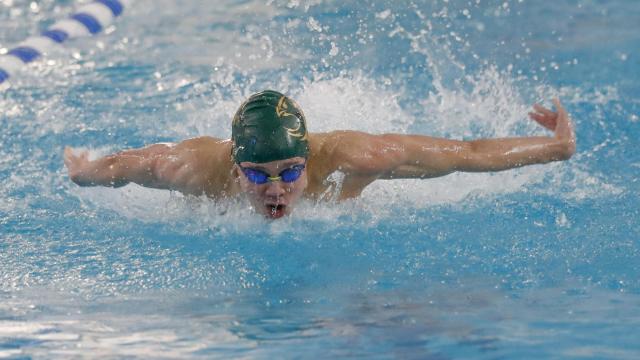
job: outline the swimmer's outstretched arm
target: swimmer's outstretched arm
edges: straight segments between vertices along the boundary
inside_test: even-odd
[[[217,143],[217,139],[209,138],[188,139],[178,144],[155,144],[139,149],[126,150],[89,161],[87,151],[76,155],[71,148],[66,147],[64,153],[64,161],[72,181],[81,186],[97,186],[120,187],[132,182],[147,187],[176,190],[186,193],[195,194],[202,194],[211,166],[207,163],[210,159],[199,154],[207,154],[201,149],[210,147],[212,143]]]
[[[64,151],[64,162],[67,167],[70,179],[80,186],[97,186],[120,187],[132,182],[145,186],[154,187],[162,187],[161,183],[154,173],[158,159],[169,151],[171,144],[155,144],[144,148],[122,151],[93,160],[88,160],[88,151],[77,154],[68,146]]]
[[[572,122],[558,99],[553,99],[557,112],[552,111],[536,104],[530,117],[544,127],[554,132],[554,136],[488,139],[465,141],[452,140],[416,135],[404,135],[396,134],[374,135],[358,133],[343,137],[341,143],[345,146],[337,146],[339,166],[349,173],[365,178],[391,179],[404,178],[430,178],[442,176],[456,171],[476,172],[500,171],[535,164],[539,164],[568,159],[575,153],[576,141]]]

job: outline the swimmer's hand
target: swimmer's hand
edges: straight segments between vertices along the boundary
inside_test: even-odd
[[[116,176],[114,172],[114,167],[107,157],[99,159],[93,161],[89,160],[89,152],[85,150],[77,154],[71,147],[67,146],[64,150],[64,162],[67,168],[70,179],[75,183],[81,186],[95,186],[100,185],[104,186],[119,187],[125,185],[128,181],[123,181]]]
[[[82,175],[85,168],[87,168],[90,162],[88,158],[89,153],[86,150],[78,154],[74,153],[74,151],[70,146],[66,146],[64,150],[64,163],[67,168],[70,179],[79,185],[84,186],[88,186],[93,185],[89,182],[86,182]]]
[[[574,128],[570,118],[568,114],[561,104],[558,98],[552,100],[557,111],[557,113],[538,104],[534,104],[533,107],[535,111],[529,113],[530,118],[534,120],[544,127],[554,132],[555,134],[555,139],[565,144],[565,158],[569,158],[576,152],[576,140]]]

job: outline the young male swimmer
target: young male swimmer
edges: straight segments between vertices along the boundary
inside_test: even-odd
[[[576,143],[573,126],[567,113],[558,100],[554,98],[555,112],[536,104],[530,117],[544,127],[554,132],[553,137],[527,137],[460,141],[416,135],[390,134],[375,135],[356,131],[336,131],[325,133],[308,133],[304,115],[298,105],[286,96],[276,91],[267,90],[251,96],[240,106],[232,121],[232,138],[227,140],[205,137],[189,139],[176,144],[156,144],[140,149],[127,150],[90,161],[86,152],[76,156],[70,147],[65,148],[64,159],[71,179],[79,185],[119,187],[131,182],[148,187],[175,190],[188,194],[221,198],[245,195],[257,212],[271,218],[279,218],[292,212],[295,204],[302,196],[318,200],[334,189],[328,177],[337,170],[344,174],[342,186],[336,189],[338,199],[357,197],[366,186],[378,179],[431,178],[443,176],[456,171],[474,172],[499,171],[528,165],[568,159],[575,153]]]

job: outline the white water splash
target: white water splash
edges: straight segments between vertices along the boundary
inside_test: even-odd
[[[407,133],[410,126],[432,129],[435,134],[446,134],[454,138],[470,139],[480,137],[538,135],[549,134],[526,116],[531,107],[519,93],[517,80],[493,68],[489,68],[468,78],[469,90],[460,89],[428,94],[422,103],[428,116],[419,119],[403,110],[398,101],[401,92],[392,90],[359,73],[305,80],[297,89],[291,85],[291,96],[299,102],[305,111],[311,132],[319,132],[340,129],[359,130],[374,133]],[[354,206],[379,218],[394,217],[394,207],[418,209],[434,206],[464,204],[503,195],[531,190],[550,177],[554,184],[570,183],[575,190],[557,195],[577,201],[623,191],[607,183],[603,176],[582,170],[573,162],[531,166],[497,173],[455,173],[439,179],[379,181],[369,186]],[[161,190],[145,189],[135,185],[118,189],[90,188],[73,190],[77,196],[98,206],[115,211],[124,216],[152,222],[174,220],[199,214],[200,224],[206,227],[220,227],[232,231],[262,223],[263,219],[247,220],[248,204],[241,202],[217,204],[211,200],[187,198]],[[205,109],[196,106],[182,109],[190,120],[175,128],[179,133],[196,132],[201,135],[213,133],[230,136],[229,120],[248,91],[238,89],[233,97],[214,100],[211,108]],[[301,205],[296,212],[312,218],[322,218],[331,221],[348,215],[355,208],[328,203]],[[585,99],[591,99],[593,95],[574,92],[578,99],[568,99],[567,104]],[[555,192],[552,187],[544,191]],[[610,102],[616,97],[608,97]]]

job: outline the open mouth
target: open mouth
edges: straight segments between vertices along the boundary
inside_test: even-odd
[[[279,218],[285,215],[285,211],[286,205],[278,204],[280,205],[273,204],[269,204],[265,206],[267,207],[268,217],[273,218]]]

